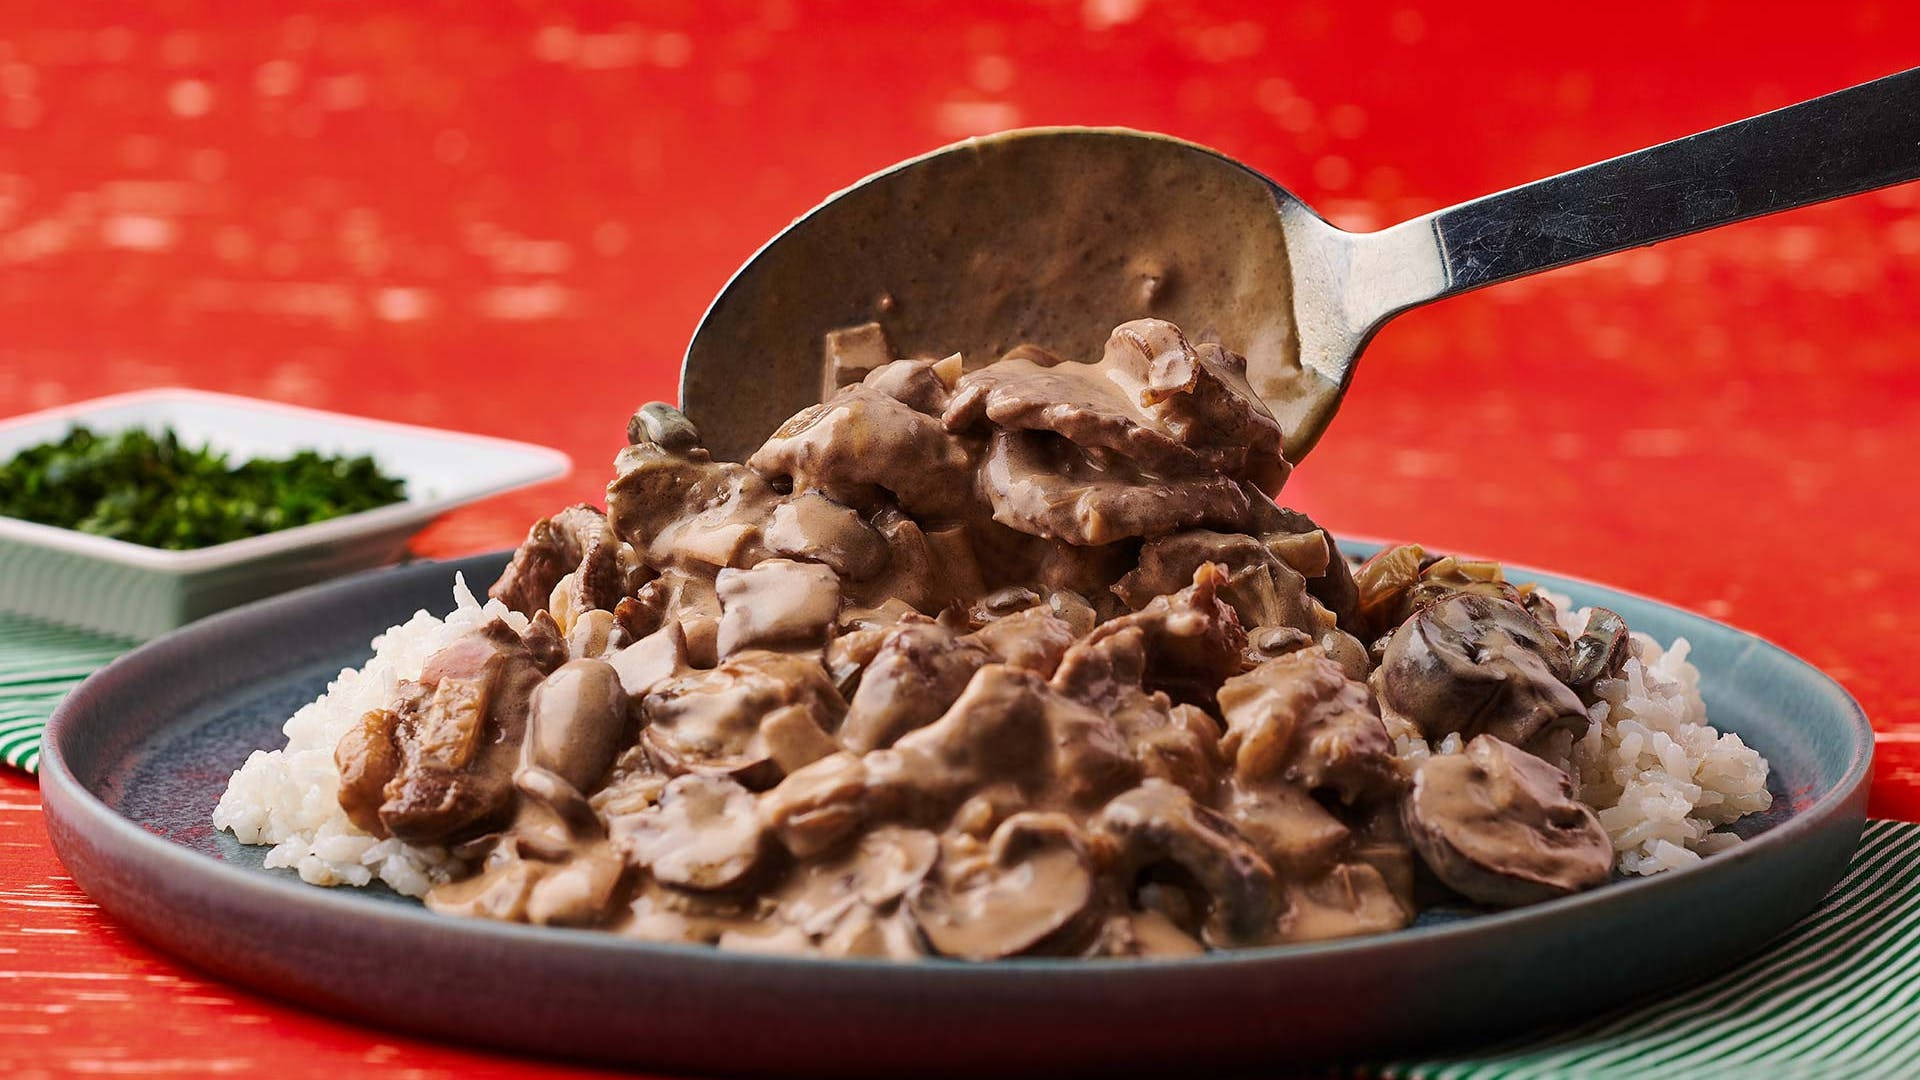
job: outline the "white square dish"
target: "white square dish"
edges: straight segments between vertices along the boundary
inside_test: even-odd
[[[563,476],[571,470],[571,460],[558,450],[526,443],[385,421],[200,390],[165,388],[104,397],[0,421],[0,463],[32,445],[59,438],[77,424],[105,432],[171,426],[187,445],[210,444],[238,461],[255,456],[286,456],[301,449],[373,457],[382,470],[405,481],[406,499],[393,505],[191,551],[165,550],[0,515],[0,609],[138,639],[147,639],[203,616],[241,603],[396,559],[411,537],[447,510],[500,492]]]

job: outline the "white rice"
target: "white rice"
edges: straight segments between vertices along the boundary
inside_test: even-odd
[[[1687,658],[1691,645],[1681,637],[1665,648],[1649,636],[1635,631],[1622,677],[1591,710],[1592,720],[1582,738],[1562,734],[1544,753],[1574,776],[1580,799],[1593,807],[1614,844],[1617,869],[1623,873],[1648,874],[1691,866],[1704,856],[1738,844],[1739,838],[1719,827],[1770,806],[1767,762],[1734,733],[1721,733],[1710,725],[1698,687],[1699,673]],[[1397,752],[1415,763],[1433,753],[1458,753],[1463,746],[1457,733],[1431,748],[1416,733],[1396,732]],[[1573,609],[1568,598],[1549,593],[1562,628],[1575,637],[1583,631],[1591,608]]]
[[[403,894],[417,896],[450,875],[456,863],[444,848],[415,846],[367,835],[348,820],[337,799],[339,774],[332,753],[341,736],[366,713],[389,704],[400,680],[417,678],[428,658],[463,632],[498,616],[523,630],[527,619],[494,600],[482,607],[461,577],[455,576],[453,611],[444,620],[422,611],[372,640],[375,654],[361,669],[343,669],[318,699],[300,709],[282,727],[288,742],[284,749],[254,752],[232,778],[212,816],[216,828],[229,830],[245,844],[274,844],[265,861],[268,867],[296,869],[304,881],[319,885],[366,885],[377,879]]]
[[[1594,807],[1614,843],[1619,870],[1645,875],[1683,867],[1739,841],[1718,827],[1770,805],[1766,761],[1732,733],[1720,733],[1709,725],[1685,638],[1666,648],[1637,632],[1623,678],[1606,700],[1594,705],[1594,722],[1578,741],[1568,735],[1548,753],[1575,776],[1581,798]],[[455,609],[443,620],[422,611],[374,639],[375,656],[359,669],[344,669],[317,700],[300,709],[284,726],[286,748],[255,752],[233,776],[212,821],[247,844],[273,844],[266,866],[295,869],[310,884],[364,886],[378,879],[402,894],[418,896],[459,868],[448,850],[373,838],[350,823],[337,800],[338,774],[332,751],[344,732],[367,712],[387,705],[401,680],[417,678],[427,658],[463,632],[497,616],[524,630],[526,619],[494,600],[480,605],[463,580],[455,578]],[[1404,732],[1395,739],[1401,754],[1411,760],[1462,749],[1455,734],[1433,747]],[[1589,609],[1572,610],[1564,598],[1553,597],[1569,634],[1581,633]]]
[[[1572,741],[1568,763],[1583,800],[1593,807],[1614,843],[1618,869],[1626,873],[1647,874],[1694,865],[1704,856],[1736,845],[1740,838],[1720,827],[1770,806],[1773,798],[1767,789],[1768,762],[1732,732],[1719,732],[1709,722],[1699,690],[1699,672],[1688,660],[1689,642],[1681,637],[1665,649],[1650,636],[1636,632],[1620,685],[1610,688],[1593,708],[1594,721],[1581,738]],[[1565,597],[1554,597],[1562,627],[1575,636],[1584,628],[1590,608],[1573,610]]]

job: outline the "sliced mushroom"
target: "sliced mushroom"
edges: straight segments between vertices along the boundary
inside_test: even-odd
[[[514,786],[522,796],[511,828],[503,836],[502,843],[510,843],[521,855],[552,862],[564,861],[580,840],[603,838],[607,830],[588,799],[564,778],[540,766],[526,765],[514,773]]]
[[[1102,928],[1099,939],[1091,951],[1091,955],[1153,958],[1173,958],[1200,955],[1206,951],[1205,946],[1176,921],[1160,911],[1151,908],[1144,910],[1130,910],[1113,914]]]
[[[1289,941],[1309,941],[1381,933],[1406,927],[1412,920],[1413,911],[1377,868],[1365,862],[1344,862],[1315,877],[1287,882],[1288,912],[1282,922],[1282,939]]]
[[[1070,818],[1061,814],[1021,813],[1002,822],[982,852],[966,850],[979,842],[956,836],[945,843],[937,870],[908,893],[908,909],[933,950],[943,955],[982,961],[1041,951],[1084,928],[1094,899],[1094,874],[1079,831]]]
[[[1402,811],[1407,831],[1422,860],[1440,881],[1472,900],[1499,906],[1516,906],[1570,894],[1605,883],[1612,872],[1613,852],[1609,837],[1592,810],[1576,798],[1571,778],[1554,766],[1491,735],[1474,738],[1462,753],[1432,756],[1420,765]]]
[[[680,888],[707,891],[729,890],[743,884],[762,861],[763,837],[752,793],[732,781],[718,777],[690,775],[676,778],[665,787],[656,809],[620,819],[612,836],[616,845],[636,865],[648,868],[656,881]]]
[[[603,843],[576,846],[565,861],[548,867],[532,884],[526,898],[526,920],[539,925],[591,926],[603,922],[611,910],[628,867],[619,854]]]
[[[1372,665],[1365,645],[1352,635],[1336,627],[1322,635],[1318,643],[1327,656],[1338,664],[1349,680],[1364,683],[1370,674]]]
[[[1456,732],[1468,737],[1485,732],[1520,746],[1551,726],[1583,727],[1588,719],[1581,701],[1562,680],[1569,670],[1567,650],[1519,605],[1510,601],[1462,591],[1425,606],[1393,633],[1372,682],[1381,704],[1415,724],[1430,742]]]
[[[824,734],[836,728],[846,708],[817,659],[797,654],[748,650],[731,657],[713,669],[692,671],[655,684],[641,701],[645,725],[640,739],[658,768],[670,774],[695,773],[730,776],[757,790],[772,786],[786,771],[773,754],[763,727],[777,711],[793,705]],[[782,713],[780,724],[797,723],[796,714]]]
[[[940,854],[939,836],[927,830],[882,825],[867,832],[841,852],[799,870],[779,893],[780,916],[816,939],[837,933],[848,920],[890,909],[929,875]]]
[[[775,787],[760,796],[757,811],[760,820],[795,858],[806,859],[836,846],[867,821],[872,809],[869,802],[870,778],[863,757],[841,751],[793,771]]]
[[[840,607],[840,579],[828,565],[769,558],[748,569],[722,568],[716,577],[716,591],[722,610],[716,646],[721,660],[745,648],[817,647],[825,644]]]
[[[1195,802],[1189,793],[1164,781],[1151,779],[1108,803],[1090,827],[1115,844],[1123,866],[1130,875],[1160,862],[1173,863],[1203,890],[1207,911],[1201,934],[1206,944],[1218,948],[1259,944],[1272,939],[1283,909],[1273,868],[1225,817]]]

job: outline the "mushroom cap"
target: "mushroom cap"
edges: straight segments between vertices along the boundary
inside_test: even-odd
[[[523,747],[523,763],[553,772],[579,791],[590,791],[610,768],[626,735],[626,698],[619,675],[614,666],[600,659],[577,659],[566,662],[540,683],[532,695],[527,737]]]
[[[1462,591],[1420,608],[1393,633],[1372,682],[1382,705],[1414,723],[1430,741],[1458,731],[1468,736],[1487,733],[1514,744],[1524,744],[1544,729],[1558,724],[1581,726],[1588,720],[1582,703],[1563,680],[1570,668],[1567,648],[1518,603],[1485,595]]]
[[[1094,873],[1078,829],[1066,815],[1028,812],[1014,815],[1001,824],[981,852],[973,839],[951,834],[943,845],[939,867],[907,893],[908,908],[924,936],[937,953],[972,960],[990,960],[1029,952],[1070,933],[1089,913],[1094,901]]]
[[[744,883],[761,863],[763,836],[753,795],[734,781],[715,776],[683,775],[666,784],[657,807],[618,820],[614,840],[632,862],[649,867],[656,882],[680,888],[704,891],[728,890]]]
[[[1607,882],[1613,867],[1613,845],[1593,810],[1576,799],[1571,778],[1553,765],[1490,735],[1474,738],[1462,753],[1432,756],[1420,765],[1401,810],[1413,846],[1437,879],[1468,898],[1491,905],[1516,906],[1575,893]]]

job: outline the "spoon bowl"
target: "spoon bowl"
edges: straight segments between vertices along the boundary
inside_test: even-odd
[[[1412,306],[1496,282],[1735,221],[1920,177],[1920,74],[1919,68],[1459,205],[1370,234],[1338,230],[1283,187],[1227,155],[1171,137],[1115,128],[1034,128],[964,141],[893,166],[832,196],[774,237],[722,288],[693,337],[682,368],[681,403],[716,456],[743,460],[778,423],[824,396],[823,338],[828,331],[878,322],[895,356],[941,357],[958,350],[969,367],[985,364],[1016,344],[1033,343],[1070,360],[1095,360],[1114,324],[1145,316],[1164,318],[1247,357],[1249,382],[1282,423],[1287,458],[1299,463],[1330,422],[1365,344],[1388,318]]]
[[[1216,340],[1248,358],[1250,384],[1275,408],[1286,432],[1318,433],[1338,399],[1361,343],[1354,329],[1323,318],[1297,319],[1296,310],[1317,314],[1338,301],[1339,258],[1354,237],[1331,226],[1285,189],[1229,157],[1171,137],[1119,129],[1042,127],[968,140],[894,166],[834,196],[782,232],[738,272],[709,310],[689,351],[681,388],[683,406],[717,456],[744,457],[783,419],[821,397],[822,336],[830,330],[877,321],[898,356],[940,356],[959,350],[970,364],[986,363],[1018,343],[1037,344],[1067,359],[1095,361],[1112,326],[1149,315],[1174,321],[1200,340]],[[1295,460],[1312,440],[1287,447]]]

